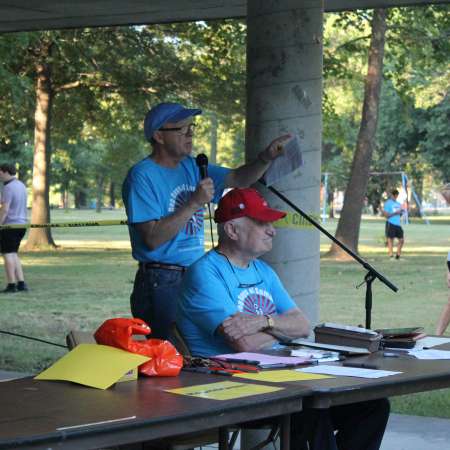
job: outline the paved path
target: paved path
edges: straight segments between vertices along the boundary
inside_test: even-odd
[[[391,414],[386,432],[382,443],[381,450],[450,450],[450,420],[437,418]]]
[[[382,443],[381,450],[450,450],[450,419],[446,419],[427,417],[391,414],[389,420],[388,426]],[[217,450],[217,445],[204,447],[209,450]],[[273,445],[268,445],[262,450],[274,450]],[[239,450],[239,444],[236,444],[236,450]]]
[[[389,420],[387,429],[382,443],[381,450],[450,450],[450,419],[444,419],[427,417],[391,414]],[[205,447],[208,450],[217,450],[217,445]],[[262,450],[274,450],[273,445],[268,445]],[[235,450],[239,450],[238,442]]]

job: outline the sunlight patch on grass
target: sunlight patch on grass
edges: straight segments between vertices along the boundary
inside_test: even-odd
[[[71,249],[77,249],[77,250],[85,248],[88,249],[127,249],[131,251],[130,241],[128,240],[107,241],[97,240],[83,240],[58,240],[57,245],[62,247],[66,250]]]

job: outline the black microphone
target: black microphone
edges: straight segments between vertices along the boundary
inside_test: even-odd
[[[208,157],[203,153],[196,155],[196,163],[199,169],[201,179],[204,179],[208,177]],[[209,216],[210,228],[212,247],[216,246],[215,245],[214,242],[213,231],[212,220],[211,207],[210,203],[207,204],[208,208]]]
[[[203,153],[196,155],[196,163],[199,169],[201,179],[207,178],[208,176],[208,157]]]

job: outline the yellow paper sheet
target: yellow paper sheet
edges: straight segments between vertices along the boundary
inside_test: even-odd
[[[313,374],[298,372],[295,370],[273,370],[269,371],[263,371],[256,373],[234,374],[234,377],[249,379],[257,381],[270,382],[282,382],[301,381],[314,380],[328,378],[334,378],[334,377],[326,375]]]
[[[106,389],[116,382],[127,372],[151,359],[109,346],[93,344],[79,344],[78,346],[58,360],[53,365],[36,376],[35,379],[40,380],[63,380],[101,389]]]
[[[227,400],[272,392],[284,389],[283,388],[252,384],[227,381],[223,382],[220,382],[174,389],[166,390],[166,392],[203,398],[218,400]]]

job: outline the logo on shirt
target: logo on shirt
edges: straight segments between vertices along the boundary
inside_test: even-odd
[[[192,193],[195,189],[195,187],[189,185],[183,184],[178,186],[174,189],[170,195],[169,212],[173,212],[186,204],[192,195]],[[186,224],[183,230],[186,234],[190,235],[194,235],[198,233],[203,228],[203,224],[204,218],[203,208],[199,208],[193,215]]]
[[[239,294],[238,298],[237,307],[239,311],[244,313],[256,315],[275,314],[276,310],[271,294],[265,290],[255,287],[250,287],[252,288],[245,289]]]

